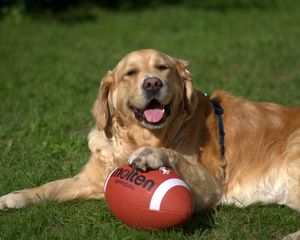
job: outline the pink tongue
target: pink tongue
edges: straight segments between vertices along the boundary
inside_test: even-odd
[[[160,121],[163,118],[164,114],[164,109],[159,109],[160,108],[156,109],[149,109],[144,111],[144,116],[148,122],[152,123],[156,123]]]

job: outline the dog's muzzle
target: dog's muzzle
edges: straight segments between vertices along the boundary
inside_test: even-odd
[[[156,128],[162,126],[166,119],[170,114],[171,101],[166,104],[163,104],[161,98],[163,93],[164,83],[159,77],[153,76],[147,76],[143,81],[141,86],[144,92],[145,96],[147,100],[147,104],[142,108],[138,108],[132,105],[130,107],[134,114],[136,119],[141,122],[145,123],[147,126]]]

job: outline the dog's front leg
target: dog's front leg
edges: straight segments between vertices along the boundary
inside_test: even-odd
[[[163,148],[143,147],[134,152],[131,156],[128,161],[131,166],[135,168],[140,170],[145,171],[152,169],[158,169],[159,167],[166,166],[170,167],[180,174],[191,189],[193,196],[195,211],[200,211],[206,209],[211,209],[217,205],[221,196],[221,189],[216,180],[210,172],[202,166],[202,164],[196,161],[192,163],[186,159],[183,155],[173,150]]]
[[[82,171],[77,175],[73,177],[55,181],[47,183],[38,187],[34,188],[19,190],[0,197],[0,210],[11,208],[21,208],[31,203],[36,203],[42,200],[49,200],[64,201],[76,199],[90,199],[99,198],[103,197],[103,188],[104,182],[106,177],[109,173],[115,166],[111,164],[107,164],[108,161],[102,161],[95,155],[93,155]]]

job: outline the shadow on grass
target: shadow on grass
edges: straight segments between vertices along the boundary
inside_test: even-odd
[[[39,13],[35,13],[31,14],[31,17],[37,20],[54,20],[64,24],[75,24],[89,22],[93,22],[97,20],[99,16],[98,12],[92,9],[82,9],[76,8],[78,9],[67,10],[59,12],[51,13],[50,13],[43,15]]]
[[[185,233],[183,234],[189,235],[193,235],[197,233],[200,234],[204,233],[212,229],[214,224],[213,215],[213,211],[210,212],[194,214],[190,220],[179,229]]]

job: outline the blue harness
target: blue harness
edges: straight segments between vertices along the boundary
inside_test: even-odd
[[[212,103],[214,108],[214,111],[218,118],[219,132],[220,138],[221,152],[223,158],[225,151],[225,135],[223,119],[222,114],[223,116],[223,109],[219,103],[215,100],[211,100]]]

